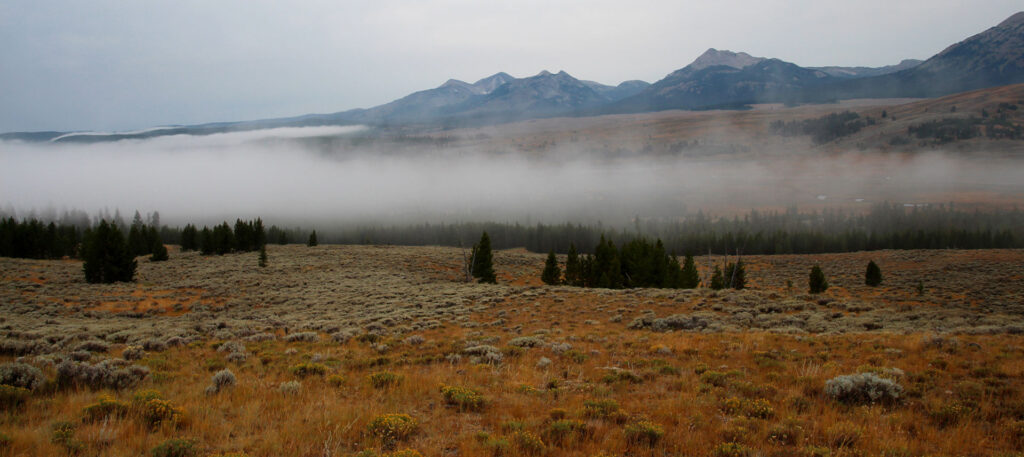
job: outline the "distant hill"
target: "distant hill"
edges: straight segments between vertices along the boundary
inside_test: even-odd
[[[922,63],[922,60],[912,59],[904,59],[899,64],[880,67],[875,68],[871,67],[843,67],[839,66],[817,67],[809,67],[810,69],[824,72],[831,76],[839,78],[861,78],[888,74],[916,67]]]

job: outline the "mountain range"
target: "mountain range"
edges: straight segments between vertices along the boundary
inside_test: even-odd
[[[1020,12],[989,29],[953,45],[924,61],[908,59],[897,64],[878,68],[856,67],[804,67],[775,58],[755,57],[743,52],[709,49],[690,64],[651,84],[643,81],[627,81],[615,86],[575,78],[564,71],[556,73],[543,71],[531,77],[515,78],[502,71],[473,83],[452,79],[435,88],[417,92],[383,105],[328,114],[313,114],[288,118],[169,127],[134,133],[104,134],[69,134],[65,132],[26,132],[3,134],[0,138],[28,141],[59,141],[92,142],[187,133],[204,134],[274,127],[361,124],[377,126],[408,125],[453,126],[490,124],[538,118],[644,112],[674,109],[692,110],[741,108],[758,103],[815,103],[855,98],[934,97],[976,89],[1024,82],[1024,12]]]

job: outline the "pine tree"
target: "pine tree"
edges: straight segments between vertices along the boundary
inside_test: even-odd
[[[189,223],[181,232],[181,241],[180,239],[181,250],[184,252],[196,250],[199,248],[198,236],[198,232],[195,226]]]
[[[150,250],[152,254],[150,258],[151,261],[165,261],[169,259],[168,252],[159,235],[155,227],[150,227],[150,233],[149,237],[154,241]]]
[[[880,285],[882,281],[882,275],[880,269],[876,263],[872,259],[867,266],[865,277],[865,283],[867,286],[876,287]]]
[[[714,290],[719,290],[724,289],[725,285],[721,268],[716,265],[712,274],[710,288]]]
[[[542,281],[546,284],[551,285],[557,285],[561,284],[561,272],[554,250],[551,250],[547,258],[541,277]]]
[[[677,256],[674,254],[668,259],[667,270],[664,275],[664,280],[660,287],[665,288],[680,288],[682,281],[682,271]]]
[[[263,268],[267,266],[268,257],[267,256],[266,249],[265,245],[260,247],[259,252],[259,261],[258,263],[259,267]]]
[[[216,252],[215,239],[212,231],[208,227],[204,226],[204,227],[200,233],[200,250],[202,255],[211,255]]]
[[[315,230],[313,230],[309,236],[307,243],[308,248],[309,247],[314,247],[318,245],[317,235]]]
[[[700,284],[700,280],[699,273],[695,265],[694,259],[691,254],[687,254],[684,260],[684,264],[682,268],[682,275],[679,287],[685,289],[692,289],[698,287]]]
[[[493,262],[490,239],[486,231],[482,233],[480,241],[473,246],[472,255],[472,276],[478,278],[478,282],[483,283],[496,283],[496,275],[493,268]]]
[[[581,263],[575,246],[572,242],[568,252],[565,270],[565,283],[574,286],[582,286]]]
[[[819,265],[812,266],[809,276],[809,292],[813,294],[821,293],[827,290],[829,286],[826,278]]]
[[[737,290],[741,290],[745,288],[746,283],[745,276],[745,268],[742,260],[738,260],[735,264],[731,263],[728,263],[724,271],[724,284],[726,287],[730,287]]]
[[[88,283],[109,283],[121,281],[129,282],[133,279],[137,264],[130,252],[126,240],[115,224],[108,224],[106,220],[101,220],[100,224],[93,230],[87,231],[83,243],[83,270]]]

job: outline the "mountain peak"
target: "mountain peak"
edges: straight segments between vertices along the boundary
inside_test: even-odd
[[[515,78],[504,72],[500,72],[477,81],[472,85],[485,93],[489,93],[504,84],[515,79]]]
[[[1014,14],[996,26],[999,27],[1011,26],[1024,23],[1024,11]]]
[[[448,79],[445,83],[440,86],[441,87],[461,86],[465,86],[469,85],[469,84],[463,81],[455,79]]]
[[[543,70],[536,75],[537,77],[546,76],[551,76],[552,74],[547,70]]]
[[[727,50],[719,50],[710,48],[687,67],[693,70],[698,70],[713,66],[726,66],[738,69],[741,69],[765,60],[764,58],[758,57],[754,57],[744,52],[735,53]]]

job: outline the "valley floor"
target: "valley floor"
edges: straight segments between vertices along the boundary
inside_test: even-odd
[[[260,269],[254,253],[211,257],[175,252],[163,263],[141,259],[134,284],[86,285],[79,262],[0,259],[0,363],[20,360],[40,368],[48,383],[27,394],[10,388],[0,396],[0,455],[146,455],[167,440],[180,439],[177,455],[328,456],[415,450],[425,456],[603,455],[817,456],[1018,455],[1024,448],[1024,269],[1024,250],[894,251],[808,256],[746,256],[748,290],[592,290],[540,285],[544,256],[517,250],[495,252],[498,286],[459,282],[463,251],[454,248],[370,246],[268,246],[269,267]],[[825,386],[833,377],[867,372],[899,385],[899,401],[845,402]],[[821,295],[806,294],[807,272],[814,263],[822,266],[832,287]],[[881,266],[885,281],[878,289],[863,286],[864,267],[872,259]],[[702,273],[725,258],[698,257]],[[149,370],[147,378],[132,377],[132,364]]]

